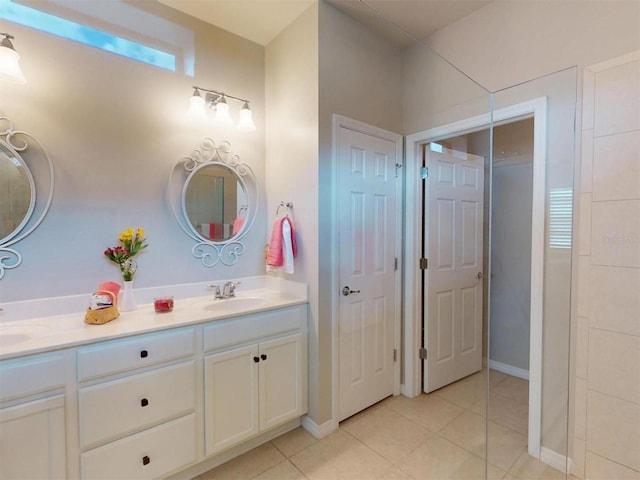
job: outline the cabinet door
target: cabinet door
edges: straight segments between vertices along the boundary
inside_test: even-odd
[[[64,419],[64,398],[61,394],[50,398],[29,402],[8,408],[0,409],[0,479],[55,479],[66,478],[65,424]]]
[[[260,429],[265,430],[299,416],[303,414],[303,395],[302,388],[303,384],[301,335],[297,334],[278,339],[261,343],[259,348],[260,358]]]
[[[258,372],[259,360],[257,344],[205,357],[205,424],[206,430],[205,443],[207,456],[222,450],[243,440],[257,433],[259,429],[258,416]]]

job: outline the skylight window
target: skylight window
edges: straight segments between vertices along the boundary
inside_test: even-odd
[[[138,61],[171,71],[176,71],[176,56],[170,53],[84,25],[8,0],[0,0],[0,18],[64,38],[94,47]]]

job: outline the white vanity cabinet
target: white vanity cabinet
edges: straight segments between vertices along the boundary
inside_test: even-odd
[[[66,355],[62,352],[57,354],[39,355],[15,360],[0,361],[0,478],[8,480],[13,479],[55,479],[66,478],[65,402],[64,395],[65,373],[68,369]]]
[[[230,310],[228,315],[193,320],[186,312],[182,318],[148,316],[138,311],[122,322],[122,330],[140,321],[170,318],[177,324],[160,331],[152,323],[148,330],[108,339],[99,335],[102,331],[113,336],[113,331],[82,327],[93,335],[81,344],[51,343],[49,353],[34,353],[0,361],[0,479],[138,480],[194,477],[241,453],[297,426],[307,409],[307,304],[297,302],[284,305],[270,305],[261,311],[247,314]]]
[[[197,457],[196,438],[196,400],[195,329],[187,328],[162,333],[142,335],[128,339],[106,342],[78,349],[77,357],[78,387],[78,416],[81,477],[90,479],[161,478],[195,462]]]
[[[204,388],[205,442],[206,456],[213,455],[256,435],[304,414],[307,408],[307,396],[306,373],[307,365],[306,306],[296,306],[215,323],[205,326],[204,331]]]

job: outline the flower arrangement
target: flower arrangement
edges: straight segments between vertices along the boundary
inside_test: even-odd
[[[135,229],[128,228],[119,234],[119,240],[121,244],[112,248],[108,248],[104,251],[104,255],[111,261],[115,263],[119,266],[124,281],[132,281],[137,268],[137,264],[132,258],[149,245],[146,242],[145,233],[143,229],[139,227]]]

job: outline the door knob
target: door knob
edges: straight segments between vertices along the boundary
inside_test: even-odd
[[[482,272],[478,272],[476,276],[477,279],[481,279],[483,278],[483,274]]]
[[[351,294],[360,293],[360,290],[351,290],[349,286],[344,286],[342,289],[342,295],[344,296],[348,296]]]

